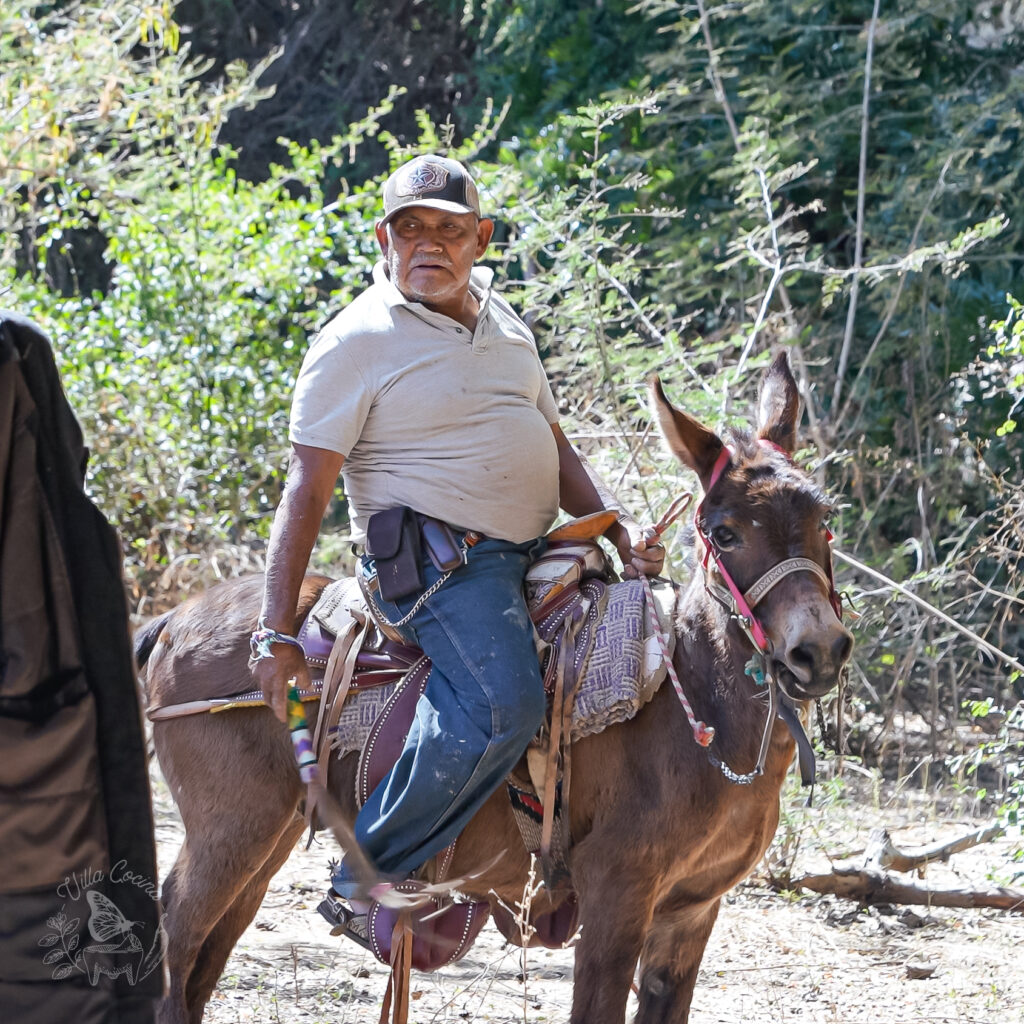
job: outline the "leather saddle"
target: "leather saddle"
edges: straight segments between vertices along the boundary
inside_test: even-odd
[[[314,732],[314,748],[324,774],[330,750],[330,735],[347,697],[374,687],[397,684],[373,724],[361,752],[356,787],[359,807],[390,770],[404,746],[414,716],[416,704],[425,687],[432,663],[419,648],[388,637],[374,617],[354,577],[331,583],[302,625],[298,634],[310,671],[313,690],[301,696],[320,699],[320,710]],[[544,680],[549,696],[554,692],[560,635],[565,623],[579,616],[580,608],[595,604],[607,581],[615,578],[604,552],[594,540],[561,539],[557,530],[549,539],[548,552],[529,568],[526,580],[527,602],[543,651]],[[591,635],[584,627],[570,659],[576,673],[581,669]],[[607,529],[607,520],[602,517],[593,526]],[[580,519],[566,525],[579,531]]]
[[[315,696],[320,696],[320,711],[314,733],[314,748],[324,769],[329,755],[331,723],[336,723],[345,700],[355,692],[392,683],[396,685],[373,724],[359,757],[355,794],[360,807],[390,770],[403,748],[430,671],[431,662],[419,649],[390,638],[375,620],[354,578],[331,584],[298,632],[312,675]],[[600,546],[593,539],[614,521],[614,512],[574,521],[548,537],[548,551],[527,571],[526,588],[530,611],[539,637],[547,648],[544,677],[549,696],[555,689],[556,665],[567,663],[558,653],[559,632],[567,621],[580,618],[580,608],[593,603],[596,588],[615,577]],[[411,946],[412,966],[431,971],[460,958],[471,946],[490,911],[487,902],[456,902],[446,897],[433,897],[403,921]],[[524,929],[513,912],[498,904],[494,919],[506,938],[513,943],[561,948],[575,935],[578,915],[574,894],[570,893],[555,910],[532,916]],[[399,924],[394,912],[374,902],[368,916],[369,947],[382,963],[393,960],[392,936]],[[585,656],[587,630],[568,658],[577,673]],[[442,881],[447,858],[442,854],[435,869],[436,881]],[[590,589],[580,590],[585,579]]]

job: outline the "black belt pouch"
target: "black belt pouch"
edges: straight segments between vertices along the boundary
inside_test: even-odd
[[[415,512],[409,507],[397,507],[373,514],[368,520],[366,549],[375,564],[380,596],[385,600],[394,601],[421,590],[424,584],[420,560],[421,556],[419,523]]]

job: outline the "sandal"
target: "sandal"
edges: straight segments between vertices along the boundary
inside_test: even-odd
[[[332,926],[330,933],[333,936],[343,935],[351,939],[365,949],[372,952],[372,946],[368,935],[367,918],[366,913],[356,913],[344,902],[332,888],[316,909]]]

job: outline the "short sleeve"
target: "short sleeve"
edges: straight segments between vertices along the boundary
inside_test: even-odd
[[[347,457],[361,435],[372,401],[372,393],[346,339],[330,333],[322,333],[315,338],[307,351],[296,383],[291,410],[289,437],[292,442],[333,451]]]
[[[538,409],[549,424],[557,424],[560,418],[558,412],[556,403],[546,373],[544,373],[542,385],[538,394],[537,405]],[[541,368],[543,374],[543,364]]]

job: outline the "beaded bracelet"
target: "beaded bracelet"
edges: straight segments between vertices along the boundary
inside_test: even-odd
[[[303,651],[302,644],[296,637],[279,632],[266,626],[265,622],[262,617],[258,623],[257,630],[252,633],[250,639],[251,661],[256,661],[274,657],[270,647],[276,643],[283,643],[297,647]]]

